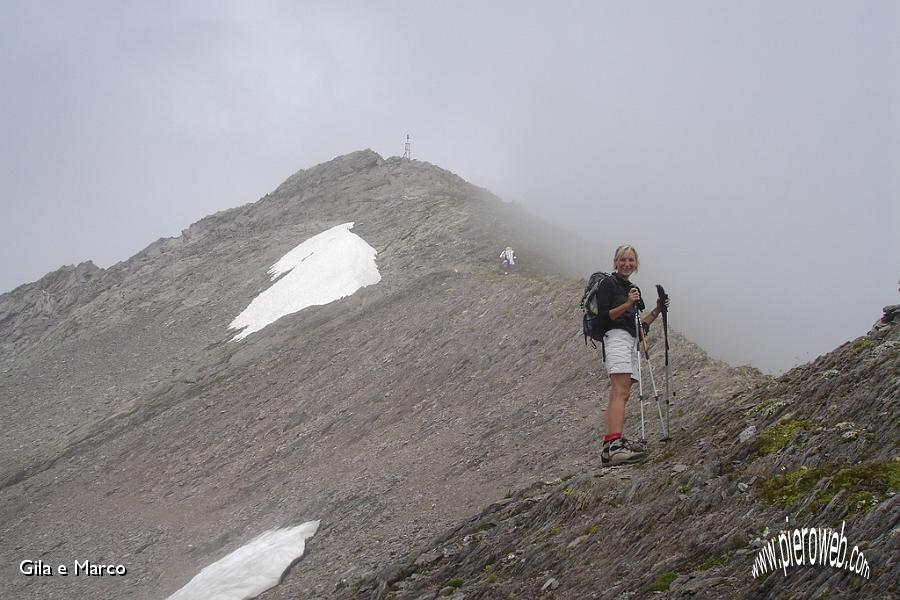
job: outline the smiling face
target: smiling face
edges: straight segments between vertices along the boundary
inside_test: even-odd
[[[628,279],[630,275],[638,270],[639,264],[636,252],[633,247],[624,244],[617,249],[614,259],[614,269],[623,279]]]

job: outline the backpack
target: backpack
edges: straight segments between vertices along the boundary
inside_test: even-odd
[[[611,276],[607,272],[595,272],[590,277],[584,291],[580,305],[583,311],[583,332],[585,339],[585,345],[591,338],[591,345],[596,348],[595,340],[600,341],[605,361],[605,347],[603,343],[603,338],[609,327],[609,318],[608,311],[600,310],[597,304],[596,294],[601,283]]]

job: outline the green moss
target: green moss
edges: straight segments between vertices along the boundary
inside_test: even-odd
[[[847,491],[843,500],[844,504],[850,508],[850,514],[858,514],[867,512],[877,501],[877,497],[882,497],[888,492],[895,492],[900,491],[900,461],[894,461],[870,463],[840,469],[832,477],[831,486],[818,494],[812,505],[816,507],[828,504],[839,491]]]
[[[593,525],[590,529],[588,533],[590,534],[588,535],[594,535],[598,533],[600,529],[601,528],[597,525]]]
[[[687,494],[690,490],[690,486],[686,485],[683,485],[677,488],[677,492],[681,494]]]
[[[779,475],[762,482],[757,491],[756,498],[764,503],[784,507],[792,506],[805,496],[824,475],[821,468],[812,469],[801,466],[798,470]]]
[[[789,404],[787,400],[775,398],[771,398],[761,402],[753,408],[750,413],[765,416],[769,416],[773,414],[783,407]]]
[[[672,583],[677,579],[677,573],[671,572],[667,572],[657,577],[650,585],[650,591],[667,591]]]
[[[728,545],[728,550],[737,550],[745,548],[749,545],[748,539],[744,534],[740,533],[735,533],[730,539]]]
[[[494,570],[494,565],[492,564],[487,564],[486,566],[485,564],[484,571],[487,573],[492,573]]]
[[[717,556],[713,556],[709,558],[701,564],[698,568],[701,572],[702,571],[708,570],[718,566],[724,565],[727,561],[728,557],[727,553]]]
[[[849,515],[852,515],[865,513],[873,506],[877,503],[877,499],[871,492],[862,490],[848,494],[845,500],[850,507]]]
[[[499,579],[498,575],[494,574],[493,574],[488,577],[487,581],[492,584],[497,583]]]
[[[575,511],[580,511],[596,504],[600,501],[601,491],[593,482],[587,481],[582,481],[573,486],[569,486],[564,490],[563,495],[564,504],[568,507],[573,507]]]
[[[861,352],[865,349],[875,344],[874,340],[867,338],[859,338],[852,343],[851,350],[855,355]]]
[[[807,421],[792,419],[783,419],[776,424],[760,434],[754,441],[753,446],[757,452],[764,455],[777,453],[791,444],[798,432],[811,429],[812,425]]]
[[[865,486],[870,490],[872,485],[880,487],[887,491],[900,491],[900,460],[879,463],[869,463],[840,469],[833,479],[834,485],[840,489],[850,489]]]
[[[462,587],[464,583],[464,580],[460,578],[454,578],[449,581],[448,580],[447,586],[451,587],[458,588]]]
[[[538,539],[541,542],[545,542],[559,534],[561,531],[561,529],[557,527],[553,528]]]
[[[845,466],[831,464],[812,468],[802,467],[798,470],[779,475],[762,482],[757,489],[756,498],[764,503],[787,508],[796,504],[808,494],[823,479],[831,480],[816,495],[806,508],[807,512],[813,512],[830,503],[839,492],[846,492],[842,500],[843,506],[847,507],[851,515],[865,513],[875,504],[888,493],[900,491],[900,461],[890,461],[866,463],[861,465]]]

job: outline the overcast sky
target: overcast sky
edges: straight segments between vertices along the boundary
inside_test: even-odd
[[[568,229],[593,231],[604,249],[627,241],[638,247],[643,268],[634,278],[647,291],[662,281],[673,296],[672,322],[718,358],[779,372],[866,332],[884,305],[900,302],[900,3],[892,1],[635,2],[411,1],[352,2],[252,1],[71,2],[0,0],[0,110],[1,292],[37,279],[54,268],[90,259],[105,268],[213,212],[257,200],[295,171],[365,147],[387,156],[402,154],[406,133],[411,134],[413,157],[440,165]],[[611,258],[601,251],[597,268],[609,268]]]

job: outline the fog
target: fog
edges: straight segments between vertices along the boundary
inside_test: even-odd
[[[295,171],[365,147],[387,156],[402,154],[406,135],[411,135],[413,157],[435,163],[589,241],[596,256],[572,256],[572,264],[610,268],[612,248],[625,241],[638,247],[642,267],[633,279],[647,291],[662,282],[672,297],[671,322],[718,358],[778,373],[866,332],[884,305],[897,303],[900,250],[900,6],[894,2],[473,2],[244,2],[126,3],[4,2],[0,8],[0,68],[4,91],[0,96],[0,215],[0,291],[10,290],[61,266],[90,259],[103,268],[125,259],[160,237],[172,236],[209,213],[257,200]]]

